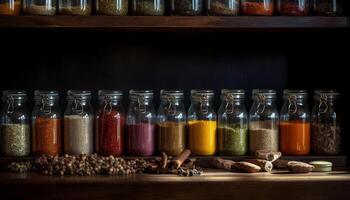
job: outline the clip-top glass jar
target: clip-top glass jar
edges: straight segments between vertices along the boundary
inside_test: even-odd
[[[32,153],[35,155],[40,156],[44,154],[47,155],[59,155],[61,151],[61,112],[58,101],[59,99],[59,95],[57,91],[45,91],[37,90],[34,92],[35,98],[35,104],[32,113]]]
[[[340,5],[341,0],[313,0],[313,9],[314,15],[327,16],[339,16],[343,14],[343,8],[341,4]]]
[[[186,145],[186,136],[185,132],[186,128],[186,113],[185,108],[183,102],[184,96],[183,91],[175,90],[161,90],[160,95],[161,103],[158,112],[157,120],[158,132],[158,150],[172,156],[175,156],[181,153],[185,149]]]
[[[123,16],[126,16],[128,13],[128,0],[96,0],[96,13],[100,15]]]
[[[276,90],[254,89],[252,92],[252,97],[253,103],[250,110],[249,117],[249,149],[251,154],[255,154],[256,150],[273,150],[277,151],[279,148],[279,115],[276,104]]]
[[[216,142],[217,137],[216,133],[217,125],[217,117],[213,106],[214,92],[211,90],[191,90],[191,105],[188,112],[188,144],[189,148],[194,154],[201,155],[214,155],[216,152]]]
[[[129,95],[130,103],[127,115],[126,126],[127,150],[129,155],[140,156],[149,156],[155,154],[155,132],[156,116],[154,107],[152,103],[153,97],[153,90],[130,90]]]
[[[101,90],[98,92],[99,98],[99,107],[96,116],[96,133],[95,137],[96,153],[100,155],[107,156],[111,155],[116,156],[120,156],[123,154],[124,146],[124,130],[125,120],[124,109],[122,103],[122,91],[115,91]]]
[[[159,16],[164,15],[165,9],[165,5],[164,0],[133,0],[133,9],[134,15],[153,16]]]
[[[1,152],[3,156],[14,156],[18,157],[23,156],[28,156],[30,152],[30,127],[29,123],[30,119],[29,113],[26,102],[27,100],[27,95],[25,91],[3,91],[3,98],[2,96],[3,104],[1,114],[1,128],[0,141]]]
[[[241,0],[241,10],[240,10],[242,15],[257,16],[261,16],[259,15],[265,16],[269,16],[273,15],[274,11],[274,0]]]
[[[56,4],[57,6],[57,1],[55,0],[23,0],[23,13],[29,15],[55,15],[57,10]]]
[[[240,5],[240,0],[206,0],[207,4],[207,11],[208,15],[221,16],[232,16],[239,15]]]
[[[21,0],[0,0],[0,15],[19,15],[21,10]]]
[[[67,93],[67,97],[68,103],[64,115],[64,152],[68,154],[72,154],[76,155],[81,154],[89,154],[93,153],[93,120],[94,122],[93,110],[90,102],[91,96],[91,92],[83,90],[69,90]]]
[[[175,15],[183,15],[192,16],[201,15],[203,10],[203,0],[171,0],[171,4],[172,14]]]
[[[247,133],[248,129],[248,117],[244,101],[245,99],[245,94],[244,90],[231,90],[223,89],[221,92],[221,100],[222,102],[218,114],[218,153],[221,155],[244,155],[247,153],[248,141],[248,137]]]
[[[91,14],[92,6],[91,0],[58,0],[59,4],[59,14],[62,15],[77,15],[86,16]]]
[[[281,110],[280,117],[280,150],[282,154],[291,155],[305,155],[309,154],[310,150],[310,113],[309,108],[307,104],[307,91],[303,90],[290,90],[286,89],[283,96],[284,102]]]
[[[279,15],[296,16],[305,16],[309,15],[309,9],[310,3],[309,5],[309,0],[277,0],[276,3],[276,11]]]
[[[312,149],[315,154],[320,155],[335,155],[339,154],[340,150],[341,142],[341,134],[340,121],[339,114],[337,108],[337,101],[339,97],[339,93],[335,91],[331,90],[316,90],[314,98],[315,98],[315,104],[312,113]]]

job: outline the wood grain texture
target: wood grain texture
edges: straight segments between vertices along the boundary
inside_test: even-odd
[[[278,199],[334,199],[341,200],[350,198],[350,175],[348,171],[340,171],[329,173],[289,174],[283,172],[251,174],[225,172],[218,170],[207,170],[203,176],[199,177],[180,177],[173,175],[137,175],[121,177],[109,177],[105,176],[85,177],[51,177],[33,173],[22,174],[8,173],[0,173],[0,192],[3,199],[34,199],[38,200],[43,199],[102,199],[170,199],[220,199],[267,199],[271,200]]]
[[[251,29],[287,29],[310,28],[344,28],[349,27],[348,17],[284,17],[280,16],[266,17],[243,16],[235,17],[199,16],[195,17],[177,16],[128,16],[124,17],[104,16],[44,16],[0,16],[0,27],[3,28],[101,28],[117,30],[163,31],[162,30],[174,31],[177,30],[228,30]]]

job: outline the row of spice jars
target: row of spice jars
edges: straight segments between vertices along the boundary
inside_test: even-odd
[[[279,15],[306,16],[310,14],[310,7],[312,7],[315,15],[337,16],[342,14],[342,6],[339,4],[340,0],[313,0],[312,6],[310,6],[312,0],[173,0],[169,1],[164,0],[131,0],[129,3],[129,0],[96,0],[95,7],[96,14],[122,16],[128,15],[129,5],[131,5],[132,14],[144,16],[157,16],[165,15],[168,1],[172,16],[173,15],[182,15],[193,16],[206,14],[211,15],[227,16],[246,15],[271,15],[275,14]],[[23,14],[34,15],[55,15],[57,12],[62,15],[90,15],[92,12],[92,0],[23,0]],[[0,14],[9,15],[18,15],[21,11],[21,0],[0,0]]]
[[[307,97],[306,91],[284,90],[284,104],[282,108],[280,118],[276,105],[276,92],[272,90],[253,90],[253,103],[248,117],[244,102],[245,94],[243,90],[222,90],[221,98],[222,102],[217,116],[213,107],[214,92],[209,90],[191,90],[191,104],[187,116],[183,102],[183,91],[161,90],[161,102],[157,117],[152,103],[153,92],[148,90],[144,91],[130,90],[130,104],[126,119],[121,101],[123,94],[119,91],[103,91],[99,92],[99,106],[95,119],[95,149],[98,154],[119,156],[123,154],[126,145],[127,154],[141,156],[153,155],[157,151],[163,151],[171,155],[177,155],[187,147],[194,153],[200,155],[214,155],[217,150],[219,155],[245,155],[249,149],[252,154],[257,150],[280,150],[283,154],[296,155],[309,155],[311,143],[314,153],[321,155],[335,155],[339,153],[341,141],[339,119],[336,109],[336,100],[340,94],[333,91],[315,91],[315,97],[316,103],[312,112],[312,120],[306,103]],[[1,131],[0,144],[2,156],[29,156],[31,145],[33,154],[38,155],[46,154],[51,155],[61,154],[61,113],[58,103],[58,93],[54,91],[35,91],[35,105],[32,112],[32,134],[30,139],[29,113],[26,107],[26,93],[22,91],[3,91],[3,105],[1,115]],[[91,95],[90,91],[75,91],[69,90],[67,98],[68,102],[64,115],[63,146],[64,152],[69,154],[92,153],[94,140],[94,117],[92,107],[90,103]]]

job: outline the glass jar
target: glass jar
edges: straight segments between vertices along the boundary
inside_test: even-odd
[[[254,155],[257,150],[272,150],[277,151],[279,148],[279,115],[276,104],[276,90],[256,89],[252,90],[252,97],[253,103],[250,110],[249,117],[249,149],[251,154]]]
[[[172,14],[175,15],[183,15],[192,16],[201,15],[202,13],[203,0],[171,0],[171,4]]]
[[[129,95],[130,103],[127,115],[126,126],[127,150],[129,155],[138,156],[152,156],[155,152],[155,139],[156,141],[155,130],[156,116],[154,107],[152,103],[153,97],[153,90],[130,90]]]
[[[2,95],[3,104],[1,114],[1,133],[0,142],[1,152],[3,156],[13,156],[17,157],[24,156],[28,156],[30,152],[30,119],[29,112],[27,108],[27,95],[25,91],[3,91],[3,97]]]
[[[284,96],[283,94],[284,103],[281,110],[280,117],[280,150],[282,154],[291,155],[306,155],[310,153],[310,113],[309,108],[307,104],[307,91],[303,90],[288,90],[284,90]]]
[[[126,16],[128,13],[128,0],[96,0],[96,13],[100,15],[121,16]]]
[[[277,0],[276,3],[276,11],[278,14],[278,15],[297,16],[305,16],[309,15],[309,0]]]
[[[316,90],[314,98],[315,98],[315,104],[313,108],[312,115],[312,149],[315,154],[320,155],[338,155],[340,151],[341,139],[341,132],[339,114],[337,108],[337,101],[339,97],[339,93],[335,91],[331,90]]]
[[[86,16],[91,14],[91,6],[92,8],[91,0],[58,0],[59,4],[59,14],[62,15],[79,15]]]
[[[124,109],[122,103],[122,91],[115,91],[101,90],[98,92],[99,98],[99,107],[96,116],[96,133],[95,137],[96,153],[103,156],[107,156],[111,155],[116,156],[122,156],[124,149],[124,132],[125,120]]]
[[[158,123],[157,125],[158,135],[158,149],[160,152],[164,152],[168,155],[174,156],[178,155],[185,150],[186,146],[186,113],[185,108],[183,102],[184,96],[183,91],[173,90],[161,90],[160,95],[161,103],[158,111],[158,115],[157,119]]]
[[[93,123],[94,119],[92,107],[90,103],[91,95],[91,91],[79,90],[69,90],[67,93],[67,97],[68,103],[64,115],[64,152],[67,154],[71,154],[75,155],[82,154],[91,154],[93,151]]]
[[[57,1],[55,0],[23,0],[23,13],[29,15],[55,15],[57,10],[56,4],[57,6]]]
[[[21,10],[21,0],[0,0],[0,15],[19,15]]]
[[[32,153],[37,156],[46,155],[59,155],[61,152],[61,111],[59,105],[59,95],[57,91],[43,91],[37,90],[34,92],[35,98],[35,104],[32,113]]]
[[[241,0],[241,14],[244,15],[257,16],[261,15],[264,16],[269,16],[273,15],[274,11],[274,1],[272,0]]]
[[[231,90],[223,89],[221,92],[221,105],[218,112],[218,153],[221,155],[244,155],[247,153],[248,145],[248,137],[247,133],[248,129],[248,116],[244,102],[245,98],[245,94],[244,90]]]
[[[188,112],[188,146],[193,154],[202,155],[214,155],[216,152],[216,142],[217,134],[216,136],[217,122],[217,117],[213,106],[214,92],[211,90],[191,90],[191,105]]]
[[[165,9],[165,7],[164,0],[133,0],[133,9],[134,15],[149,16],[159,16],[164,15]]]
[[[208,15],[219,16],[234,16],[239,15],[240,3],[240,1],[238,0],[206,0],[207,4],[207,13]]]
[[[325,16],[339,16],[343,14],[343,9],[341,3],[340,5],[341,1],[339,0],[313,0],[313,9],[314,15]]]

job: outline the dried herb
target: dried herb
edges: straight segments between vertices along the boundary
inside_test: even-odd
[[[270,16],[268,15],[273,15],[274,9],[274,4],[272,0],[267,1],[263,0],[242,0],[241,3],[241,14],[246,15],[265,15]]]
[[[333,0],[314,0],[314,13],[315,15],[328,16],[337,16],[342,15],[343,9],[341,5],[338,3],[341,1]]]
[[[172,3],[173,7],[172,9],[174,15],[187,15],[191,16],[196,15],[201,15],[202,13],[202,0],[171,0],[174,2]]]
[[[45,5],[27,5],[23,7],[23,12],[24,14],[33,15],[55,15],[56,13],[56,7],[55,5],[51,6]]]
[[[279,0],[277,3],[277,11],[279,15],[300,16],[307,16],[309,13],[309,1],[307,0]]]
[[[340,150],[341,140],[341,133],[340,126],[332,123],[326,123],[322,124],[314,123],[312,125],[313,134],[312,137],[313,149],[314,153],[321,155],[335,155],[339,154]]]
[[[31,162],[12,162],[8,167],[11,171],[16,172],[22,173],[30,171],[32,169],[32,165]]]
[[[158,0],[160,1],[154,0],[134,0],[134,14],[137,15],[153,16],[156,15],[164,15],[165,10],[164,1],[165,0]]]
[[[30,130],[29,125],[21,124],[2,124],[1,127],[1,140],[0,138],[1,143],[1,147],[2,155],[5,156],[25,156],[29,155],[30,151]]]
[[[4,0],[0,1],[0,15],[19,15],[21,10],[21,0]]]
[[[96,0],[96,13],[98,14],[105,15],[109,15],[124,16],[128,14],[128,0]]]
[[[86,16],[91,14],[91,5],[89,4],[85,4],[87,5],[77,6],[70,6],[64,5],[66,6],[60,6],[59,9],[59,14],[62,15],[79,15]]]
[[[221,155],[245,155],[247,152],[247,148],[248,144],[247,139],[248,141],[247,130],[246,128],[239,128],[239,124],[237,128],[233,128],[225,126],[223,127],[219,127],[218,130],[218,153]]]
[[[239,13],[239,4],[240,6],[239,0],[208,0],[208,14],[211,15],[216,15],[220,16],[221,15],[225,16],[234,15],[238,15]]]

